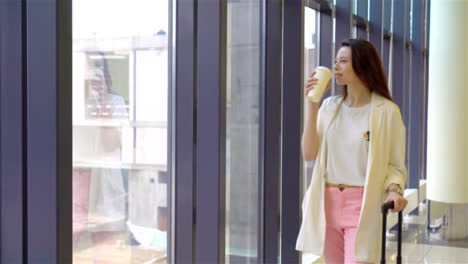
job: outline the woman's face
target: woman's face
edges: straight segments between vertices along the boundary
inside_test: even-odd
[[[352,64],[352,60],[351,47],[343,46],[338,50],[337,55],[335,60],[335,64],[333,68],[336,81],[337,85],[347,85],[354,82],[354,81],[359,80],[353,69]]]
[[[104,75],[101,70],[91,70],[88,77],[87,84],[88,82],[88,87],[92,97],[102,98],[108,91],[108,89]]]

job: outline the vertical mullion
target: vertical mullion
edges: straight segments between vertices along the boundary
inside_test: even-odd
[[[56,23],[57,44],[57,107],[57,190],[57,263],[72,263],[72,206],[72,173],[72,20],[72,0],[61,0],[56,2],[57,25]]]
[[[319,42],[320,42],[319,63],[322,67],[323,66],[330,68],[332,67],[333,55],[332,49],[333,35],[332,37],[333,31],[333,19],[331,14],[320,13],[320,27],[319,31],[320,35]]]
[[[284,8],[284,40],[283,83],[282,98],[283,96],[282,115],[283,124],[282,127],[282,149],[281,198],[281,263],[299,263],[299,255],[295,248],[295,243],[299,229],[300,221],[299,213],[300,197],[300,164],[301,158],[300,143],[301,133],[300,129],[301,125],[301,113],[302,74],[303,71],[302,66],[303,42],[302,38],[303,26],[303,8],[301,0],[285,1]]]
[[[382,57],[383,55],[382,51],[383,33],[383,19],[382,8],[383,0],[374,0],[370,1],[370,11],[369,32],[370,30],[369,38],[370,42],[376,47]]]
[[[388,33],[388,34],[392,34],[391,22],[392,18],[392,0],[383,0],[383,34]],[[382,55],[383,59],[384,67],[386,71],[387,77],[390,82],[393,81],[392,79],[389,62],[391,61],[390,55],[390,43],[391,39],[387,38],[384,35],[382,41],[383,42],[382,47]],[[392,85],[388,88],[392,89],[393,85]]]
[[[224,231],[225,225],[224,221],[225,187],[225,146],[226,138],[225,134],[226,122],[225,77],[225,62],[225,49],[226,42],[224,38],[225,34],[221,29],[226,24],[224,12],[226,5],[221,1],[198,1],[197,12],[197,58],[196,62],[197,82],[196,129],[197,133],[196,150],[196,232],[196,263],[224,263],[225,252]]]
[[[424,124],[423,122],[424,138],[422,152],[424,154],[423,161],[424,166],[422,170],[424,173],[423,175],[424,179],[428,179],[426,174],[427,170],[427,154],[426,156],[427,148],[427,132],[428,110],[428,78],[429,66],[428,62],[429,46],[429,40],[430,10],[430,0],[424,0],[425,5],[425,9],[424,18],[426,22],[423,24],[423,28],[425,39],[424,45],[423,46],[424,50],[423,54],[424,58],[423,58],[425,70],[423,77],[425,80],[423,90],[424,91],[423,95],[424,99],[423,112],[423,116]]]
[[[411,142],[410,132],[412,128],[412,124],[410,121],[410,101],[412,100],[411,95],[411,82],[412,76],[411,72],[412,68],[411,66],[412,62],[412,46],[410,32],[411,28],[411,20],[410,16],[411,4],[411,0],[405,0],[404,7],[404,11],[402,19],[404,19],[404,33],[405,37],[404,44],[404,56],[403,79],[404,83],[402,89],[402,105],[401,109],[403,117],[403,120],[406,125],[408,132],[406,135],[406,143],[407,147],[406,152],[406,163],[409,173],[412,165],[410,162]],[[407,175],[411,178],[413,176],[410,174]],[[409,178],[408,181],[409,184]]]
[[[21,0],[2,2],[0,10],[0,196],[0,220],[1,224],[0,231],[0,263],[23,263],[23,193],[22,184],[23,186],[22,119],[23,112],[22,107],[22,7]]]
[[[175,44],[175,55],[171,54],[174,62],[173,67],[175,75],[170,77],[174,82],[172,91],[171,110],[174,122],[172,126],[172,134],[175,138],[171,142],[174,149],[171,155],[172,159],[171,168],[173,168],[172,176],[172,185],[174,204],[174,211],[172,219],[173,226],[172,231],[174,239],[172,243],[172,252],[171,259],[172,263],[192,263],[194,259],[194,181],[195,157],[194,153],[195,137],[195,68],[195,0],[189,1],[174,1],[175,13],[175,33],[171,42]]]
[[[352,18],[351,7],[351,0],[336,0],[336,36],[335,51],[337,51],[341,46],[342,41],[351,37]]]
[[[57,263],[57,103],[57,47],[56,0],[42,1],[26,0],[27,22],[26,70],[27,74],[26,83],[27,92],[26,96],[27,104],[26,108],[27,180],[26,184],[27,188],[27,253],[28,263]],[[71,174],[60,176],[71,177]]]
[[[404,61],[405,61],[404,65],[403,76],[404,84],[402,88],[403,100],[402,109],[404,122],[411,128],[411,123],[409,123],[409,119],[410,111],[409,107],[411,99],[411,92],[410,94],[412,76],[411,71],[412,58],[411,56],[413,47],[412,46],[410,34],[411,26],[410,16],[411,4],[411,0],[405,0],[405,10],[403,15],[404,23],[404,30],[405,34],[404,45],[405,46],[404,53]],[[409,140],[409,133],[407,133],[407,137]],[[407,154],[407,159],[409,156]],[[406,142],[409,143],[409,141]]]
[[[281,103],[282,35],[282,0],[263,0],[265,21],[262,28],[265,28],[263,62],[263,75],[261,86],[261,114],[264,116],[261,124],[261,138],[264,140],[261,151],[261,157],[263,169],[260,175],[260,183],[259,188],[260,200],[259,235],[259,263],[277,263],[279,250],[279,205],[280,161],[281,109]]]
[[[391,55],[390,52],[390,41],[392,40],[384,38],[382,47],[383,47],[382,53],[383,58],[382,59],[384,66],[385,72],[387,76],[389,82],[392,82],[391,77],[392,79],[390,68]],[[391,85],[389,85],[389,89],[392,90],[392,94],[393,92],[393,84]],[[394,97],[394,93],[392,96]]]
[[[174,233],[175,227],[175,181],[174,177],[175,167],[175,135],[172,133],[175,133],[175,102],[175,63],[175,40],[176,10],[176,5],[175,1],[170,0],[168,6],[168,22],[169,26],[168,35],[168,90],[167,125],[167,158],[168,186],[166,195],[168,212],[168,218],[167,241],[166,245],[167,251],[167,263],[173,263],[175,258],[175,231]]]
[[[412,45],[411,82],[410,99],[409,119],[411,126],[411,130],[409,130],[411,147],[410,148],[409,158],[411,166],[409,171],[408,188],[419,188],[419,181],[421,174],[422,157],[421,148],[423,136],[422,122],[424,99],[423,95],[422,76],[423,62],[422,58],[423,32],[422,30],[423,24],[422,10],[423,12],[422,0],[413,0],[412,17]]]

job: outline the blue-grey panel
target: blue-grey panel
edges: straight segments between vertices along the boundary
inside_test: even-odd
[[[406,0],[394,1],[393,35],[393,47],[392,78],[392,82],[393,98],[398,105],[403,111],[403,100],[404,80],[405,50],[405,21],[406,17],[405,6]],[[389,9],[385,8],[386,12]]]
[[[370,0],[355,0],[353,1],[358,1],[357,15],[361,17],[366,20],[368,19],[368,1]]]
[[[353,1],[358,1],[357,11],[357,15],[364,19],[366,22],[368,19],[368,0],[355,0]],[[368,37],[368,35],[366,29],[360,28],[358,28],[357,32],[357,36],[358,38],[367,39]]]
[[[56,170],[57,166],[56,143],[57,138],[56,127],[57,78],[56,57],[56,0],[37,1],[33,0],[27,0],[27,47],[26,51],[27,61],[27,104],[26,108],[27,114],[27,210],[28,244],[27,249],[28,263],[43,263],[52,264],[56,263],[57,245],[56,237],[57,217],[56,213],[57,207],[57,175]]]
[[[351,37],[351,0],[336,0],[336,35],[335,52],[339,49],[342,41]]]
[[[384,4],[383,11],[383,33],[388,32],[386,33],[390,34],[391,25],[392,13],[392,0],[383,0],[383,6]],[[385,36],[383,39],[383,48],[382,52],[383,60],[385,71],[387,75],[387,77],[389,80],[392,76],[389,75],[390,71],[389,67],[390,55],[390,37],[386,38]]]
[[[196,166],[196,247],[196,263],[224,263],[225,251],[223,230],[225,229],[224,217],[225,211],[224,205],[225,195],[224,189],[225,183],[225,145],[226,139],[224,131],[226,126],[225,117],[225,81],[221,76],[225,72],[221,69],[226,66],[221,64],[223,60],[223,53],[226,42],[221,38],[222,28],[226,25],[225,18],[221,14],[226,7],[221,1],[199,1],[197,9],[197,66],[196,70],[197,74],[197,122],[196,129],[197,133]]]
[[[0,193],[1,197],[0,216],[0,232],[1,236],[0,243],[0,263],[23,263],[23,196],[22,184],[23,180],[22,133],[22,51],[22,8],[20,0],[14,1],[0,1],[0,8]]]
[[[327,67],[332,69],[333,65],[333,59],[335,55],[332,54],[333,44],[333,19],[331,14],[320,13],[320,27],[319,34],[320,32],[319,43],[320,41],[319,48],[319,65]],[[333,89],[329,89],[324,96],[325,98],[331,95]]]
[[[327,14],[321,13],[320,16],[320,31],[319,43],[320,41],[319,50],[319,64],[326,67],[331,68],[334,55],[332,53],[333,27],[333,23],[332,16]]]
[[[391,11],[393,0],[383,0],[384,9],[383,7],[384,13],[384,29],[390,32],[391,28],[391,22],[392,18]]]
[[[423,123],[424,111],[423,107],[425,101],[423,89],[423,63],[422,51],[423,43],[423,0],[414,0],[413,5],[412,18],[413,22],[412,37],[412,56],[411,83],[409,113],[409,119],[411,130],[409,131],[410,137],[410,141],[409,164],[410,162],[408,185],[409,188],[419,188],[419,180],[421,176],[421,168],[423,164],[424,157],[422,145],[425,138],[424,134],[427,132],[423,128]]]
[[[372,0],[374,1],[370,1],[370,10],[369,33],[369,41],[376,47],[382,57],[383,54],[382,52],[383,30],[383,19],[382,8],[383,0]]]
[[[175,193],[175,219],[173,219],[174,227],[174,245],[171,263],[192,263],[194,256],[193,216],[194,204],[193,190],[194,178],[194,124],[195,80],[194,73],[195,69],[194,65],[195,29],[195,1],[191,0],[189,1],[174,1],[176,5],[175,32],[175,39],[171,42],[176,44],[175,49],[176,54],[175,59],[175,88],[171,93],[175,95],[172,101],[171,110],[175,112],[175,125],[171,127],[176,138],[171,142],[175,142],[175,152],[171,166],[174,166],[173,177],[173,181]]]
[[[300,146],[301,130],[301,96],[303,89],[301,74],[302,73],[301,60],[303,47],[302,42],[302,33],[300,29],[302,28],[302,5],[301,0],[285,1],[284,8],[284,23],[283,86],[282,92],[283,96],[282,117],[283,121],[282,128],[282,157],[281,190],[282,194],[281,209],[281,263],[299,263],[299,255],[295,248],[295,244],[299,230],[300,220],[300,175],[301,154]]]

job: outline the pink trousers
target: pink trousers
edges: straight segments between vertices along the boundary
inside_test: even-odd
[[[341,192],[338,187],[326,187],[325,192],[326,231],[324,255],[327,264],[358,263],[354,261],[354,252],[355,238],[360,214],[364,188],[362,187],[344,188]]]

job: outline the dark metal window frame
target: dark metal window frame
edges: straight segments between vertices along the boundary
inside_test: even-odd
[[[369,2],[370,6],[369,23],[369,41],[376,47],[382,57],[383,53],[383,36],[384,38],[383,29],[383,0],[374,0]]]
[[[274,263],[278,262],[279,251],[280,205],[280,193],[281,121],[282,60],[282,48],[283,0],[263,0],[261,10],[261,25],[263,33],[261,39],[261,59],[260,116],[260,167],[258,192],[259,196],[259,214],[258,233],[259,237],[258,246],[258,263]]]
[[[301,168],[300,164],[302,159],[300,147],[301,131],[302,106],[303,68],[303,20],[304,7],[301,0],[295,0],[284,2],[284,33],[283,65],[282,102],[282,127],[281,192],[281,259],[280,263],[299,263],[300,256],[299,252],[295,250],[295,246],[301,220],[300,217],[300,202]],[[315,10],[320,10],[318,4],[316,3],[308,3],[308,7],[312,4]]]
[[[56,101],[57,106],[56,110],[57,160],[57,219],[57,263],[72,263],[72,246],[70,242],[72,239],[72,226],[73,222],[72,217],[72,195],[73,191],[72,184],[72,91],[72,7],[72,0],[61,0],[56,2],[56,15],[57,19],[56,26],[57,33],[56,46],[56,56],[57,70],[56,80],[57,84],[56,93],[57,94]]]
[[[357,4],[357,15],[353,13],[353,21],[357,28],[357,37],[360,38],[364,39],[368,39],[368,30],[369,26],[368,17],[368,0],[355,0],[353,1],[358,1]]]
[[[9,1],[1,3],[0,14],[0,161],[0,193],[1,197],[0,214],[0,263],[23,263],[25,260],[24,256],[26,247],[24,238],[23,219],[25,207],[23,205],[23,183],[24,179],[23,144],[23,92],[22,58],[23,40],[23,14],[24,8],[20,1]]]
[[[171,14],[175,16],[171,21],[173,21],[170,47],[171,51],[171,63],[169,79],[171,84],[170,95],[170,124],[169,141],[174,149],[170,153],[168,162],[171,179],[171,194],[172,209],[170,221],[171,231],[169,263],[192,263],[195,258],[195,220],[196,216],[195,205],[195,191],[196,141],[195,135],[196,125],[195,109],[196,105],[196,48],[196,25],[195,21],[196,7],[195,1],[172,1]]]
[[[196,33],[196,94],[196,165],[196,175],[195,186],[196,194],[194,202],[196,207],[195,244],[195,263],[224,263],[225,255],[225,238],[224,234],[225,226],[225,217],[226,151],[226,38],[225,28],[227,4],[223,1],[197,1],[196,20],[197,24]]]
[[[383,28],[382,53],[381,55],[384,66],[387,76],[389,80],[393,77],[390,74],[390,64],[389,64],[391,60],[390,53],[390,44],[392,37],[391,27],[392,15],[392,0],[383,0]]]
[[[406,11],[405,13],[406,8],[405,4],[406,0],[399,1],[394,1],[393,4],[394,15],[393,18],[393,39],[392,37],[393,45],[392,72],[392,87],[393,97],[398,106],[403,110],[404,94],[403,96],[404,88],[404,76],[405,54],[405,50],[406,36],[405,29]]]
[[[26,115],[24,144],[25,143],[26,182],[23,183],[27,191],[25,195],[26,201],[27,251],[26,255],[28,263],[38,263],[42,262],[61,263],[59,250],[71,251],[71,242],[58,241],[68,236],[64,233],[58,234],[63,225],[69,225],[69,229],[63,232],[71,232],[71,223],[59,222],[61,216],[65,217],[64,208],[58,208],[60,198],[71,202],[71,193],[60,193],[63,197],[59,197],[60,187],[67,179],[59,179],[59,173],[69,169],[69,174],[60,176],[71,178],[71,168],[62,167],[59,163],[59,155],[64,154],[71,157],[71,148],[65,153],[68,145],[59,145],[57,132],[60,127],[65,128],[66,115],[71,112],[58,113],[59,109],[66,110],[59,104],[71,103],[60,99],[58,95],[65,96],[65,92],[58,89],[71,89],[71,87],[59,87],[60,79],[58,66],[63,64],[58,57],[58,46],[66,50],[65,43],[61,43],[58,30],[60,26],[57,15],[59,5],[52,1],[43,2],[25,1],[26,23],[24,30],[26,47],[23,51],[24,61],[23,74],[26,74],[26,91],[23,95],[26,99],[23,109]],[[63,167],[72,163],[61,159],[66,162]],[[64,120],[58,120],[59,116]],[[66,186],[68,190],[72,186]],[[60,243],[65,242],[68,246]]]
[[[351,0],[336,0],[335,8],[336,20],[336,33],[335,31],[336,36],[335,51],[339,49],[342,41],[351,37],[351,31],[352,33],[351,27],[353,26],[352,21],[352,17]]]

